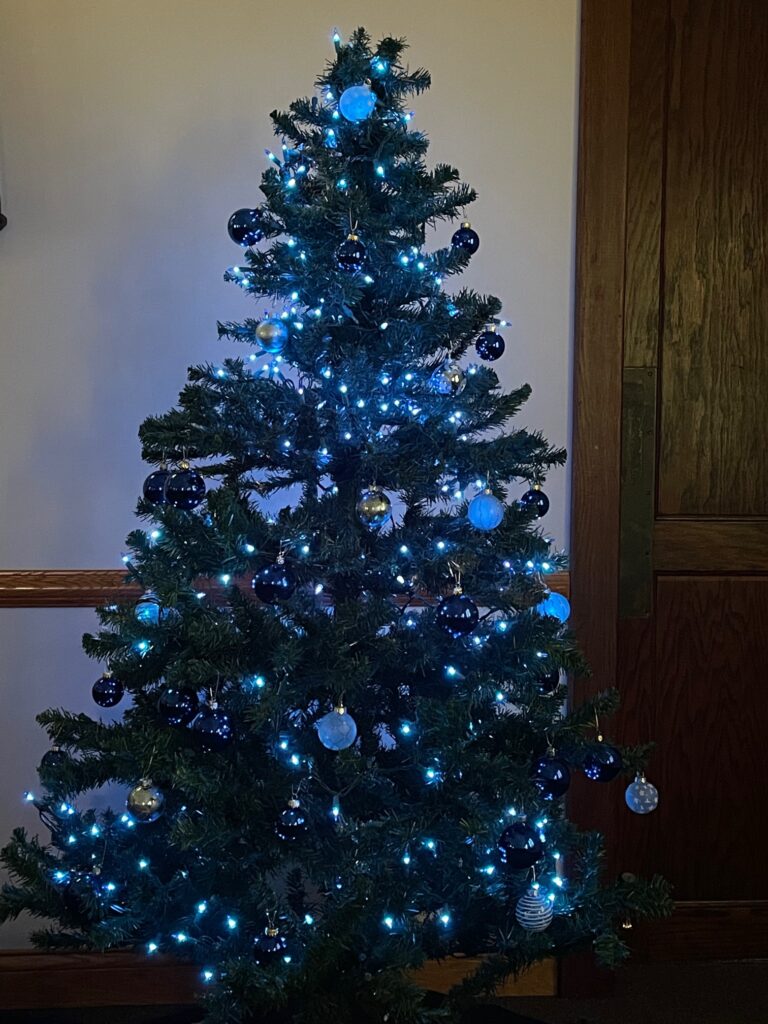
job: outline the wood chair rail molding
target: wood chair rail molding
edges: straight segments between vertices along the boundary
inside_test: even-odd
[[[13,608],[94,607],[136,599],[142,592],[138,585],[125,582],[125,572],[121,569],[8,569],[0,571],[0,607]],[[568,596],[570,589],[569,573],[554,573],[546,580],[552,590]],[[199,589],[224,602],[226,589],[214,579],[199,580]],[[250,591],[250,578],[240,577],[232,580],[240,589]]]

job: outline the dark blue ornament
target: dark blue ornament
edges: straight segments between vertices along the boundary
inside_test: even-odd
[[[306,819],[301,809],[299,801],[294,798],[290,800],[288,806],[281,814],[275,827],[275,831],[278,837],[287,842],[292,842],[303,837],[308,831]]]
[[[536,681],[537,687],[542,694],[551,694],[556,690],[560,684],[561,678],[559,669],[556,669],[540,677]]]
[[[365,262],[367,254],[366,247],[355,233],[349,233],[348,238],[337,247],[335,255],[337,266],[342,270],[348,273],[356,273],[361,269]]]
[[[261,935],[256,936],[253,942],[253,955],[257,964],[266,964],[286,955],[288,944],[287,939],[283,936],[274,927],[267,927]]]
[[[186,726],[192,721],[199,708],[199,701],[197,695],[190,690],[168,687],[161,695],[158,701],[158,710],[165,723],[172,726]]]
[[[478,250],[480,242],[479,236],[475,230],[471,228],[471,224],[466,220],[454,233],[451,240],[454,247],[459,248],[472,255]]]
[[[439,628],[452,637],[457,638],[468,634],[475,628],[479,619],[479,612],[475,603],[466,595],[458,593],[442,599],[436,614],[436,622]]]
[[[67,763],[68,759],[67,754],[58,747],[54,745],[50,750],[45,753],[41,759],[40,768],[48,772],[53,772],[59,770]]]
[[[531,773],[532,780],[544,798],[551,800],[563,796],[569,787],[571,779],[570,769],[563,759],[549,753],[534,762]]]
[[[505,349],[505,343],[503,337],[494,329],[487,329],[481,333],[475,343],[476,352],[480,358],[486,361],[493,361],[499,358],[503,353]]]
[[[284,559],[278,558],[276,562],[261,569],[254,577],[252,581],[252,587],[257,597],[265,603],[273,603],[290,598],[294,592],[297,584],[295,575],[290,566],[285,563]]]
[[[519,503],[522,508],[535,510],[537,518],[540,518],[546,514],[550,506],[550,501],[544,492],[539,488],[535,486],[523,494],[520,498]]]
[[[205,481],[199,472],[191,468],[188,462],[182,461],[177,470],[170,474],[165,487],[165,496],[167,503],[178,509],[189,511],[194,509],[203,501],[206,491]]]
[[[623,767],[623,759],[617,748],[598,740],[585,754],[582,761],[582,769],[587,777],[593,781],[610,782],[619,774]]]
[[[93,699],[98,706],[105,708],[110,708],[116,706],[124,696],[124,687],[122,683],[108,672],[93,684],[92,691]]]
[[[541,858],[544,849],[544,845],[537,831],[525,822],[515,822],[504,829],[498,840],[497,846],[502,863],[513,870],[527,870]]]
[[[214,704],[202,706],[191,722],[189,727],[194,734],[200,745],[201,750],[206,753],[221,751],[229,745],[233,738],[232,722],[228,713]]]
[[[257,209],[241,208],[233,213],[229,219],[228,226],[228,232],[232,240],[243,247],[249,247],[263,239],[265,234],[261,212]]]
[[[165,465],[161,465],[158,469],[149,474],[143,485],[143,495],[144,499],[154,505],[160,506],[166,504],[165,488],[170,472]]]

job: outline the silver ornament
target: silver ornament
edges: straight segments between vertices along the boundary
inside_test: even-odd
[[[143,779],[129,792],[126,803],[127,811],[139,822],[152,822],[158,819],[164,811],[165,798],[163,793],[148,779]]]
[[[269,317],[258,324],[255,331],[256,336],[266,352],[273,354],[281,352],[288,338],[288,330],[285,324],[281,319],[274,317]]]
[[[460,366],[455,361],[447,361],[433,372],[430,378],[430,387],[436,392],[443,395],[456,396],[462,393],[466,386],[466,375]]]
[[[625,800],[629,809],[635,813],[643,815],[650,813],[658,807],[659,793],[655,786],[647,782],[643,774],[638,774],[635,780],[627,788],[625,794]]]
[[[535,932],[543,931],[551,924],[554,914],[551,900],[546,896],[542,894],[538,887],[531,887],[517,902],[515,912],[516,919],[521,926],[528,931]]]
[[[387,523],[392,518],[392,508],[390,499],[379,487],[373,486],[363,492],[356,506],[358,517],[363,524],[370,529],[378,529]]]

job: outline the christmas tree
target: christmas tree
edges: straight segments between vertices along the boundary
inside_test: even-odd
[[[537,524],[549,506],[541,484],[566,455],[534,431],[509,427],[531,389],[503,392],[491,364],[506,348],[499,299],[445,285],[468,266],[481,241],[467,221],[430,250],[427,236],[440,222],[459,219],[477,196],[450,165],[426,166],[427,137],[412,127],[409,100],[430,86],[429,73],[403,65],[404,40],[385,38],[375,48],[362,28],[347,43],[334,35],[335,56],[318,79],[316,94],[270,116],[283,151],[268,154],[260,206],[234,212],[228,230],[245,255],[225,276],[268,309],[262,317],[218,325],[221,338],[244,344],[244,357],[192,368],[176,409],[143,422],[143,457],[157,467],[147,478],[137,512],[147,525],[128,537],[127,577],[144,591],[139,600],[99,609],[101,630],[84,638],[86,652],[104,665],[92,693],[99,706],[128,705],[119,722],[51,709],[38,716],[53,745],[39,767],[41,787],[28,795],[51,834],[46,845],[19,828],[3,853],[12,878],[0,897],[2,919],[27,911],[49,921],[32,939],[40,948],[101,950],[125,947],[189,957],[200,965],[209,1020],[422,1021],[434,1014],[409,972],[429,959],[460,953],[481,956],[481,966],[454,989],[440,1014],[447,1017],[534,961],[592,944],[609,965],[626,954],[619,932],[625,919],[665,912],[669,900],[663,882],[600,881],[601,837],[581,833],[566,819],[563,796],[576,769],[599,785],[641,772],[644,750],[622,750],[601,739],[594,726],[616,707],[612,692],[574,708],[566,705],[566,675],[586,670],[567,626],[568,600],[547,588],[547,575],[566,565]],[[88,791],[108,783],[123,788],[127,805],[114,813],[86,810]],[[626,792],[629,808],[642,814],[655,807],[656,791],[639,775]]]

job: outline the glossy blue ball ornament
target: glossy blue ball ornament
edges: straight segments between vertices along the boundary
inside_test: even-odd
[[[95,703],[99,706],[105,708],[110,708],[115,706],[120,702],[124,695],[124,685],[110,673],[106,673],[94,683],[92,689],[92,696]]]
[[[454,247],[459,248],[472,255],[478,250],[480,242],[478,234],[471,226],[470,221],[465,221],[461,225],[453,234],[451,242]]]
[[[339,101],[339,111],[346,120],[355,123],[362,121],[369,117],[376,105],[376,96],[368,85],[350,86],[342,92]]]
[[[139,600],[135,605],[134,612],[136,619],[143,624],[154,626],[158,625],[162,617],[162,612],[160,602],[156,595],[151,591],[147,591]]]
[[[255,334],[263,350],[270,354],[279,354],[283,349],[288,339],[288,328],[282,319],[275,317],[268,317],[259,323],[255,330]]]
[[[490,490],[486,490],[480,494],[476,495],[470,503],[468,509],[468,517],[471,524],[477,529],[484,531],[492,531],[500,525],[504,517],[504,504],[492,494]]]
[[[564,624],[570,616],[570,604],[567,598],[558,593],[552,592],[542,601],[536,607],[536,611],[541,615],[545,615],[554,617]]]
[[[522,495],[519,500],[520,506],[527,510],[531,509],[535,511],[537,518],[540,518],[546,514],[550,507],[550,503],[549,499],[539,487],[535,486]]]
[[[233,731],[232,722],[229,714],[214,703],[203,706],[191,722],[189,727],[195,736],[202,751],[207,753],[221,751],[229,745],[233,738]]]
[[[494,361],[502,355],[505,349],[505,342],[502,336],[496,330],[494,326],[482,332],[475,343],[475,348],[477,353],[480,358],[486,361]]]
[[[167,466],[161,465],[158,469],[149,474],[145,480],[143,486],[143,495],[144,499],[153,505],[158,506],[164,505],[167,503],[165,495],[165,487],[170,474]]]
[[[252,581],[252,587],[257,597],[264,603],[273,603],[290,598],[296,589],[297,583],[295,575],[291,567],[285,563],[285,559],[279,556],[275,563],[265,566],[254,577]]]
[[[647,781],[643,775],[638,775],[635,780],[627,788],[625,794],[625,801],[630,810],[637,814],[644,815],[652,812],[658,806],[659,796],[657,788]]]
[[[531,776],[532,780],[543,797],[548,800],[558,799],[564,795],[570,786],[571,774],[568,764],[561,758],[550,752],[535,761],[532,767]]]
[[[600,740],[587,750],[582,761],[582,769],[585,775],[593,781],[610,782],[619,774],[623,767],[623,761],[620,751],[611,745]]]
[[[521,821],[513,823],[503,830],[499,838],[497,844],[501,862],[512,870],[527,870],[541,858],[544,849],[544,845],[537,830],[525,822]]]
[[[538,932],[545,930],[551,924],[554,914],[552,902],[537,886],[532,886],[517,902],[515,910],[515,916],[518,923],[527,931]]]
[[[179,468],[170,474],[165,487],[165,496],[166,502],[175,508],[187,511],[193,510],[203,501],[206,491],[205,481],[200,473],[191,467],[185,459],[179,464]]]
[[[357,736],[357,728],[354,719],[348,714],[343,706],[339,706],[318,721],[316,727],[320,741],[327,749],[337,751],[348,748],[354,743]]]
[[[435,620],[438,627],[445,633],[455,639],[468,634],[474,629],[479,620],[479,611],[477,606],[471,598],[459,592],[447,597],[442,598],[437,610]]]
[[[366,247],[355,233],[351,232],[347,237],[337,248],[335,252],[335,257],[338,268],[346,273],[353,274],[358,272],[362,269],[367,257]]]
[[[264,232],[261,212],[257,209],[241,208],[233,213],[229,219],[228,226],[228,233],[233,241],[245,248],[254,245],[264,238]]]
[[[172,726],[187,726],[195,716],[199,708],[199,701],[196,693],[189,690],[169,687],[161,695],[158,701],[158,710],[165,723]]]

